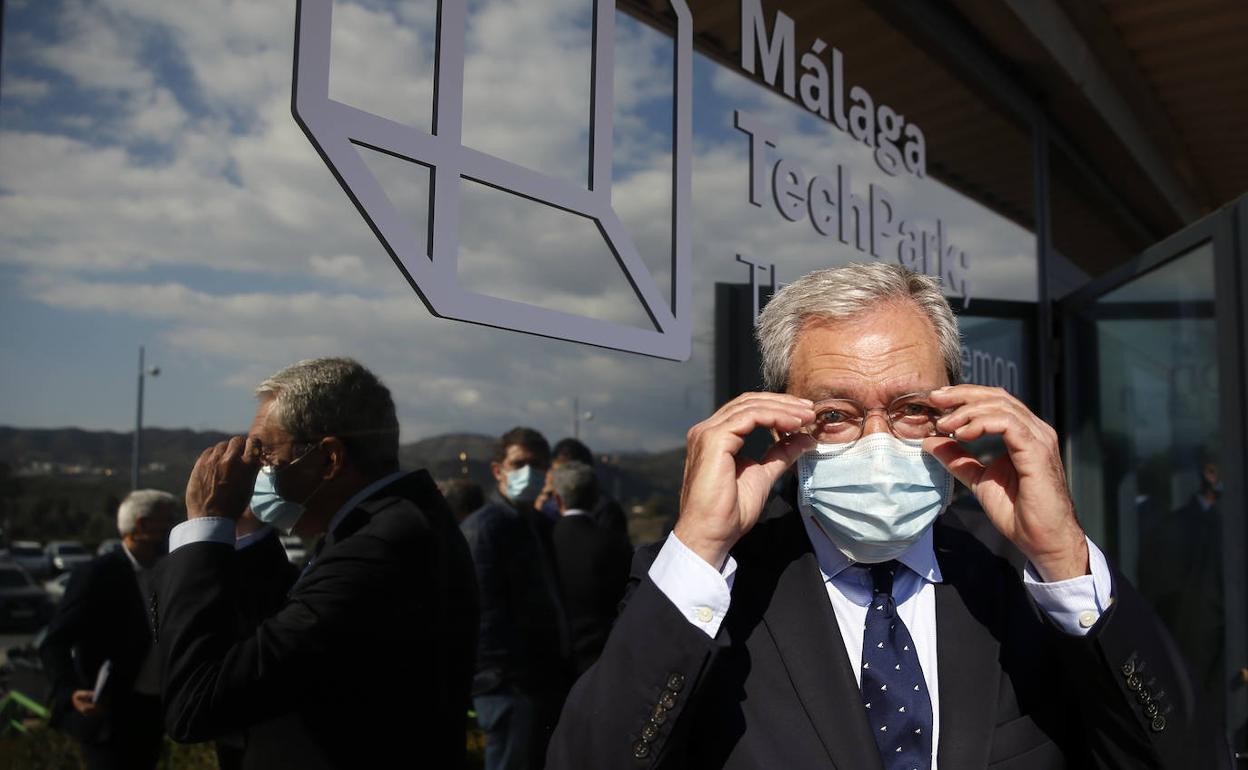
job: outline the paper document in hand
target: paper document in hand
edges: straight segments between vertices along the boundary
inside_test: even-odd
[[[94,694],[93,701],[99,702],[109,678],[111,670],[111,660],[105,660],[99,668],[93,690]]]

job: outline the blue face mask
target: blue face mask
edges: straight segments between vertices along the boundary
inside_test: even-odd
[[[506,473],[507,496],[511,501],[524,504],[528,504],[534,502],[540,494],[545,484],[545,473],[537,470],[530,464]]]
[[[278,492],[276,481],[277,470],[272,466],[262,466],[257,476],[250,503],[251,510],[258,520],[276,528],[287,534],[291,533],[306,509],[306,503],[320,488],[319,484],[303,502],[297,502],[286,499]],[[283,467],[289,467],[304,458],[300,458]]]
[[[916,542],[948,504],[952,490],[952,477],[936,458],[922,451],[920,440],[900,440],[888,433],[875,433],[846,445],[822,444],[798,458],[799,506],[804,515],[811,516],[839,550],[854,562],[878,563],[894,559]]]

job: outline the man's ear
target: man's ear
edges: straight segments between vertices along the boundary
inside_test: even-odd
[[[324,466],[321,470],[322,478],[327,480],[336,478],[346,472],[348,464],[346,448],[341,439],[332,436],[321,439],[320,448],[325,458]]]
[[[500,483],[504,481],[506,476],[501,467],[500,463],[491,461],[490,466],[494,478]]]

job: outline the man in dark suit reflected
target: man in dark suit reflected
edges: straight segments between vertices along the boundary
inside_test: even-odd
[[[171,552],[159,578],[152,611],[163,672],[165,723],[175,741],[201,741],[241,734],[243,768],[349,768],[395,766],[459,769],[465,762],[465,723],[477,624],[476,588],[467,547],[434,483],[425,471],[405,472],[398,469],[398,425],[390,392],[372,373],[351,359],[327,358],[299,362],[269,377],[257,390],[259,403],[249,435],[218,444],[202,453],[187,484],[187,520],[170,534]],[[281,606],[257,622],[247,616],[256,608],[248,598],[246,547],[237,552],[237,521],[248,506],[261,522],[319,543]]]
[[[549,483],[560,518],[553,527],[552,540],[555,561],[569,627],[574,673],[578,677],[598,658],[611,628],[627,581],[632,554],[632,548],[620,541],[616,534],[595,522],[590,515],[598,501],[598,485],[593,467],[575,461],[567,461],[551,469]]]
[[[145,598],[154,568],[167,551],[169,532],[177,515],[178,499],[167,492],[147,489],[131,492],[119,506],[117,520],[123,546],[75,570],[39,651],[53,686],[51,723],[78,738],[85,763],[92,770],[138,770],[155,767],[163,740],[158,664],[152,648]],[[101,692],[94,689],[103,666],[109,669]]]
[[[878,261],[808,274],[775,294],[756,324],[768,392],[742,394],[689,431],[679,522],[665,542],[637,553],[628,600],[598,661],[573,687],[550,747],[550,769],[761,768],[931,770],[1230,766],[1180,659],[1153,613],[1083,533],[1068,494],[1056,432],[1004,390],[960,384],[961,348],[955,319],[936,279]],[[972,490],[992,524],[1028,561],[1021,574],[964,532],[938,520],[948,501],[954,477]],[[960,444],[987,435],[1001,436],[1007,452],[984,466]],[[746,438],[756,427],[771,430],[776,442],[759,461],[739,455]]]

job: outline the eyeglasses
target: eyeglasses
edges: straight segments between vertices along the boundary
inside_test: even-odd
[[[310,448],[306,451],[285,463],[286,464],[296,462],[311,452],[315,447],[315,442],[292,440],[290,441],[278,442],[269,446],[263,445],[256,441],[256,455],[263,466],[275,467],[281,464],[278,458],[274,456],[274,450],[279,447],[288,445],[292,446],[292,454],[294,449],[302,445]]]
[[[943,434],[937,430],[936,423],[947,412],[933,405],[927,400],[928,391],[899,396],[886,407],[867,408],[860,402],[846,398],[831,398],[816,402],[813,407],[816,415],[814,422],[801,428],[799,432],[806,433],[822,444],[848,444],[856,441],[864,434],[866,421],[871,412],[882,412],[886,419],[890,432],[899,439],[908,440],[922,439]]]

